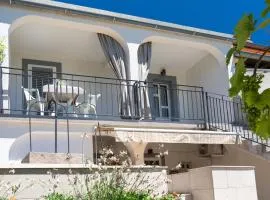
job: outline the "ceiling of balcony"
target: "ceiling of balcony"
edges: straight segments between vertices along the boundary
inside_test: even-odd
[[[14,30],[10,36],[10,52],[32,57],[38,55],[44,55],[47,57],[59,58],[61,59],[66,58],[74,60],[83,60],[98,63],[106,63],[106,60],[95,32],[79,30],[66,27],[66,28],[54,26],[47,24],[33,24],[26,24]],[[185,71],[190,68],[208,54],[207,51],[183,45],[179,43],[153,42],[153,48],[151,64],[151,70],[156,71],[158,74],[161,68],[168,68],[174,70],[180,69]]]
[[[190,68],[195,64],[198,62],[207,55],[209,54],[207,51],[198,49],[179,44],[174,44],[168,43],[170,44],[154,42],[153,43],[152,50],[153,48],[152,54],[151,67],[155,70],[159,70],[163,68],[176,70],[175,69],[181,70],[185,70],[184,71]]]
[[[94,62],[104,62],[105,58],[98,40],[96,33],[92,32],[71,29],[60,27],[41,24],[26,24],[16,29],[10,36],[11,52],[16,53],[22,52],[32,54],[45,54],[53,57],[58,56],[61,58],[66,58],[84,60]]]

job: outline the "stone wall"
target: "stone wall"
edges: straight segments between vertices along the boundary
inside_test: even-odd
[[[112,171],[118,169],[119,171],[122,167],[104,167],[101,169],[96,166],[91,166],[71,164],[70,165],[66,164],[18,164],[16,165],[4,165],[0,166],[0,181],[3,185],[9,182],[13,186],[21,184],[21,186],[16,196],[17,199],[36,199],[48,194],[52,190],[54,183],[58,186],[55,191],[66,193],[72,193],[74,188],[75,187],[79,188],[80,183],[88,176],[90,180],[97,180],[97,172],[110,176]],[[153,191],[153,193],[159,195],[167,193],[167,179],[166,168],[162,167],[150,167],[143,166],[139,167],[130,167],[123,175],[128,183],[127,187],[130,187],[144,190],[149,189]],[[74,180],[77,180],[77,187],[74,183]]]

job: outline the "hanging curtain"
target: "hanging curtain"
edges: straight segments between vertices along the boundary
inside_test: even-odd
[[[149,98],[148,89],[146,82],[147,77],[149,73],[151,59],[152,43],[150,42],[146,42],[148,43],[141,44],[139,47],[138,52],[139,76],[139,98],[140,100],[138,104],[139,104],[139,115],[145,119],[151,119],[151,111]]]
[[[130,118],[131,116],[131,106],[130,102],[129,91],[127,81],[130,77],[130,73],[129,66],[127,63],[127,61],[124,49],[122,47],[116,40],[109,36],[104,34],[98,33],[98,37],[105,56],[109,63],[117,78],[117,79],[121,80],[120,83],[121,96],[120,99],[121,100],[120,105],[120,116],[123,118]]]

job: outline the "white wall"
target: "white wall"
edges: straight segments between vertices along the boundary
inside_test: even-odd
[[[257,194],[254,167],[240,167],[219,166],[221,167],[213,166],[200,168],[193,169],[188,172],[184,173],[169,175],[172,180],[171,187],[169,187],[171,192],[177,192],[181,193],[185,192],[192,193],[194,199],[197,200],[258,200]]]
[[[78,154],[82,154],[84,160],[80,161],[83,163],[87,160],[93,161],[93,145],[92,136],[84,137],[84,134],[80,132],[70,132],[70,153]],[[32,152],[39,152],[54,153],[55,151],[54,136],[54,132],[39,132],[35,131],[37,132],[32,132]],[[9,162],[20,162],[30,151],[29,147],[30,143],[29,138],[29,134],[27,133],[17,138],[11,146],[9,152]],[[57,134],[57,151],[60,153],[67,153],[68,149],[67,144],[68,144],[67,137],[67,132],[60,132],[60,130]]]
[[[193,85],[198,85],[203,86],[206,91],[219,94],[228,95],[229,83],[228,72],[226,67],[224,66],[219,66],[217,61],[213,56],[209,54],[209,55],[203,58],[198,62],[190,69],[187,72],[187,76],[188,84]]]
[[[9,161],[9,152],[10,148],[15,140],[14,138],[0,138],[0,164],[7,163],[9,163],[10,159]]]
[[[217,159],[213,159],[213,164],[216,165],[222,165],[241,166],[246,165],[255,166],[255,172],[256,180],[258,195],[258,199],[263,200],[268,200],[270,196],[269,184],[270,180],[270,175],[269,171],[270,167],[270,161],[258,155],[248,152],[248,151],[234,145],[226,145],[225,148],[226,146],[225,156]]]
[[[23,158],[29,153],[29,125],[28,118],[23,119],[9,118],[2,118],[0,121],[0,165],[5,164],[12,162],[19,162]],[[70,140],[70,147],[71,152],[76,153],[82,153],[82,143],[84,140],[84,152],[90,160],[91,158],[92,160],[93,152],[92,136],[89,136],[94,132],[93,127],[97,125],[97,121],[93,120],[84,121],[76,120],[69,120]],[[33,152],[42,152],[46,151],[50,152],[54,152],[54,136],[55,124],[53,119],[43,118],[45,119],[32,119],[33,145]],[[67,153],[67,124],[66,120],[59,120],[57,125],[58,135],[58,147],[59,152]],[[83,138],[84,133],[87,133],[87,138]]]

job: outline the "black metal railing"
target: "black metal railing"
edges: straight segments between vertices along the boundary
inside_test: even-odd
[[[61,73],[43,71],[39,72],[35,72],[32,70],[24,70],[16,68],[9,68],[1,67],[1,71],[3,82],[3,90],[6,95],[0,95],[2,108],[0,108],[3,115],[18,116],[23,116],[27,117],[30,112],[32,117],[52,117],[56,116],[65,118],[68,113],[69,118],[88,119],[118,119],[120,118],[138,120],[137,119],[151,120],[170,121],[201,124],[205,123],[205,116],[203,92],[202,87],[183,85],[177,85],[167,84],[166,89],[158,91],[160,96],[157,97],[157,85],[164,85],[164,83],[154,82],[145,82],[141,85],[138,81],[99,77]],[[142,90],[147,90],[151,111],[151,115],[145,116],[143,111],[139,112],[142,99],[141,96]],[[64,111],[60,105],[57,110],[52,102],[55,101],[59,104],[66,106],[67,112]],[[130,109],[123,115],[122,109]],[[123,102],[123,95],[128,97]]]
[[[207,93],[206,91],[205,96],[207,104],[206,106],[207,114],[207,119],[208,129],[215,130],[220,130],[228,132],[235,132],[239,134],[243,138],[256,143],[261,144],[265,146],[270,147],[269,141],[261,138],[255,133],[249,129],[247,120],[246,115],[244,112],[244,106],[240,98],[234,98],[232,99],[226,96],[212,93]]]
[[[9,68],[1,67],[0,70],[2,81],[2,95],[0,95],[0,113],[4,116],[16,116],[33,118],[36,117],[61,118],[80,119],[116,120],[123,119],[136,120],[140,119],[146,120],[165,121],[181,123],[190,123],[200,125],[206,129],[236,132],[242,137],[249,140],[269,147],[268,141],[261,139],[254,133],[248,129],[248,125],[245,114],[243,111],[243,105],[240,99],[232,99],[226,96],[212,93],[205,92],[202,87],[183,85],[164,84],[164,82],[138,82],[138,81],[80,75],[64,73],[48,72],[37,73],[30,70],[24,70],[16,68]],[[140,95],[145,90],[147,90],[150,112],[147,116],[141,108],[142,98],[146,98]],[[128,115],[123,115],[123,109],[129,109]],[[126,98],[122,98],[126,91]]]

